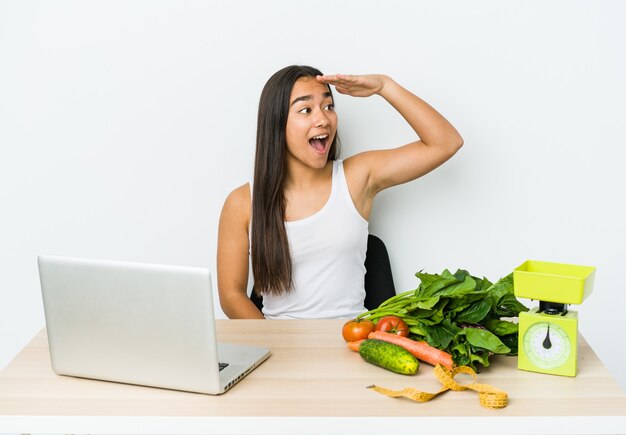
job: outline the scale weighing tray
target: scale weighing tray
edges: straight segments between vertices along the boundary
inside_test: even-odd
[[[529,260],[514,269],[514,291],[516,296],[521,298],[566,304],[580,304],[592,292],[595,273],[595,267]]]

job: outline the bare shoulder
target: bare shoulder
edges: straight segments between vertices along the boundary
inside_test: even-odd
[[[244,224],[247,226],[250,220],[251,204],[251,196],[249,183],[246,183],[234,189],[226,198],[222,211],[222,218],[231,221],[231,223]]]
[[[344,160],[344,170],[346,181],[350,195],[356,208],[363,218],[368,220],[371,212],[374,197],[377,192],[372,189],[372,169],[376,162],[376,152],[372,151],[367,151],[352,156]]]
[[[372,168],[376,163],[376,151],[365,151],[346,158],[343,163],[345,175],[352,194],[356,196],[358,191],[364,192],[368,189]]]
[[[343,164],[343,168],[347,176],[354,177],[362,176],[368,173],[372,158],[372,151],[364,151],[366,152],[359,153],[344,159]]]
[[[249,206],[251,198],[250,185],[249,183],[246,183],[234,189],[228,196],[227,201],[232,201],[238,204],[243,205],[247,202]]]

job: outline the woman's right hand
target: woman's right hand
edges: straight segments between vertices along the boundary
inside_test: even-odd
[[[316,77],[317,81],[321,83],[333,85],[339,93],[356,97],[368,97],[375,94],[379,94],[383,89],[387,80],[390,79],[386,76],[377,74],[373,75],[349,75],[338,74],[334,75],[325,75]]]

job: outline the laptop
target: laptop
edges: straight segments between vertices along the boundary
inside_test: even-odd
[[[207,394],[223,394],[271,355],[269,348],[223,343],[217,343],[210,271],[204,268],[149,264],[40,255],[38,264],[52,367],[56,374]]]

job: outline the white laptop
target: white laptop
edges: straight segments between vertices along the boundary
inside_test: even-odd
[[[217,343],[210,272],[202,268],[160,265],[39,255],[38,262],[52,367],[57,374],[209,394],[222,394],[270,356],[270,350],[262,347]]]

